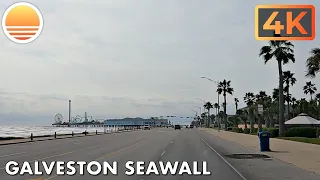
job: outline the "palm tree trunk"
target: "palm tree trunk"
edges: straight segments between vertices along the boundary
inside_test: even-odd
[[[210,119],[211,121],[210,114],[210,109],[208,109],[208,115],[207,128],[209,128],[210,124]]]
[[[282,65],[282,61],[280,60],[278,60],[278,64],[279,78],[279,136],[283,136],[284,130],[285,132],[284,115],[284,102],[283,85],[283,78]]]
[[[227,131],[228,130],[227,121],[226,107],[226,93],[224,93],[224,116],[225,130]]]
[[[255,125],[254,121],[255,122],[253,113],[252,112],[252,108],[250,105],[249,109],[249,113],[248,113],[250,125],[250,133],[252,133],[254,128],[254,123]]]
[[[293,108],[295,105],[293,100],[292,102],[292,118],[296,117],[295,116],[295,109]]]
[[[318,106],[317,110],[318,108],[318,120],[320,116],[320,110],[319,109],[320,105],[320,101],[318,101],[317,108]]]
[[[290,118],[290,102],[288,97],[287,105],[288,105],[287,109],[288,117],[288,121]],[[288,84],[288,90],[287,95],[289,98],[289,86]]]

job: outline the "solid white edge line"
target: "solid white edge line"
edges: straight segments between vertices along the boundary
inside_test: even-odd
[[[247,180],[236,168],[232,165],[220,154],[211,146],[203,139],[197,134],[196,134],[207,146],[221,158],[224,162],[238,174],[243,180]]]

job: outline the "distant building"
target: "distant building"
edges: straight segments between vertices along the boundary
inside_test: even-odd
[[[168,124],[168,120],[166,119],[153,119],[133,118],[126,118],[122,119],[109,119],[104,121],[104,125],[107,126],[141,126],[145,125],[156,126],[167,126]]]

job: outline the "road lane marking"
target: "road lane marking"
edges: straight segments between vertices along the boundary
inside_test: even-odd
[[[100,157],[100,158],[96,159],[96,161],[110,156],[125,150],[128,149],[133,146],[136,145],[142,142],[142,141],[139,141],[139,142],[130,145],[130,146],[124,147],[124,148],[120,149],[111,153],[105,155]],[[57,177],[58,175],[56,175],[49,177],[45,179],[42,178],[42,179],[39,179],[39,180],[49,180],[54,178]],[[33,179],[29,179],[29,180],[33,180]],[[38,180],[38,179],[34,179],[34,180]]]
[[[55,175],[48,178],[42,180],[49,180],[54,178],[58,176],[59,175]]]
[[[144,141],[140,141],[138,142],[133,144],[118,150],[107,154],[95,160],[95,161],[100,160],[104,158],[108,157],[115,154],[130,148],[131,147],[135,146],[136,145],[141,143],[142,142]],[[45,180],[49,180],[54,178],[58,176],[59,175],[55,175],[53,176],[52,176],[46,179],[42,179]]]
[[[109,153],[98,158],[97,157],[96,162],[97,160],[101,160],[102,159],[110,156],[120,152],[130,148],[131,147],[132,147],[136,145],[141,143],[142,142],[144,141],[140,141],[138,142],[133,144],[118,150],[114,152]]]
[[[161,155],[162,156],[167,152],[165,151],[163,151]]]
[[[89,149],[99,147],[97,146],[93,146],[85,148],[72,151],[66,152],[67,153],[57,154],[52,156],[44,157],[36,160],[28,161],[30,162],[39,161],[49,159],[54,157],[58,157],[74,153],[75,152],[77,152]]]
[[[22,153],[17,153],[5,155],[0,156],[0,158],[12,156],[24,154],[26,154],[26,152],[20,152]]]
[[[203,139],[197,134],[196,134],[207,146],[221,158],[224,162],[238,174],[243,180],[247,180],[236,168],[232,165],[219,153],[211,146]]]
[[[58,157],[70,154],[81,151],[97,147],[100,147],[98,146],[93,146],[85,148],[72,151],[66,152],[67,153],[58,154],[46,157],[41,158],[39,159],[28,161],[26,161],[30,163],[32,162],[44,160],[56,157]],[[2,168],[0,168],[1,170],[6,168],[4,167]]]

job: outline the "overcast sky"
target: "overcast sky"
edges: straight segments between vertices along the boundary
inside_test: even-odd
[[[277,3],[314,4],[316,8],[320,7],[320,2],[311,0],[165,0],[29,0],[42,11],[44,19],[44,28],[40,38],[29,44],[15,44],[5,37],[4,33],[0,31],[0,83],[0,124],[24,124],[35,125],[52,124],[55,113],[61,113],[66,121],[68,117],[68,99],[72,99],[72,116],[81,115],[86,111],[95,118],[142,117],[167,115],[190,116],[194,114],[193,109],[199,111],[196,106],[202,106],[202,102],[194,99],[199,98],[215,103],[217,100],[215,84],[199,77],[206,76],[215,80],[231,79],[231,84],[235,91],[233,96],[227,96],[228,114],[235,113],[234,97],[240,98],[240,106],[244,106],[243,97],[246,92],[257,92],[264,89],[269,95],[278,84],[277,64],[273,61],[265,65],[262,59],[258,57],[260,46],[267,45],[267,41],[257,41],[254,36],[254,9],[256,5]],[[284,70],[290,69],[298,80],[290,92],[297,98],[304,97],[302,86],[310,79],[305,79],[305,62],[311,48],[319,47],[319,35],[312,41],[300,41],[293,42],[295,46],[296,63],[284,66]],[[0,0],[0,12],[2,13],[17,0]],[[319,88],[320,82],[319,77],[312,80]]]

